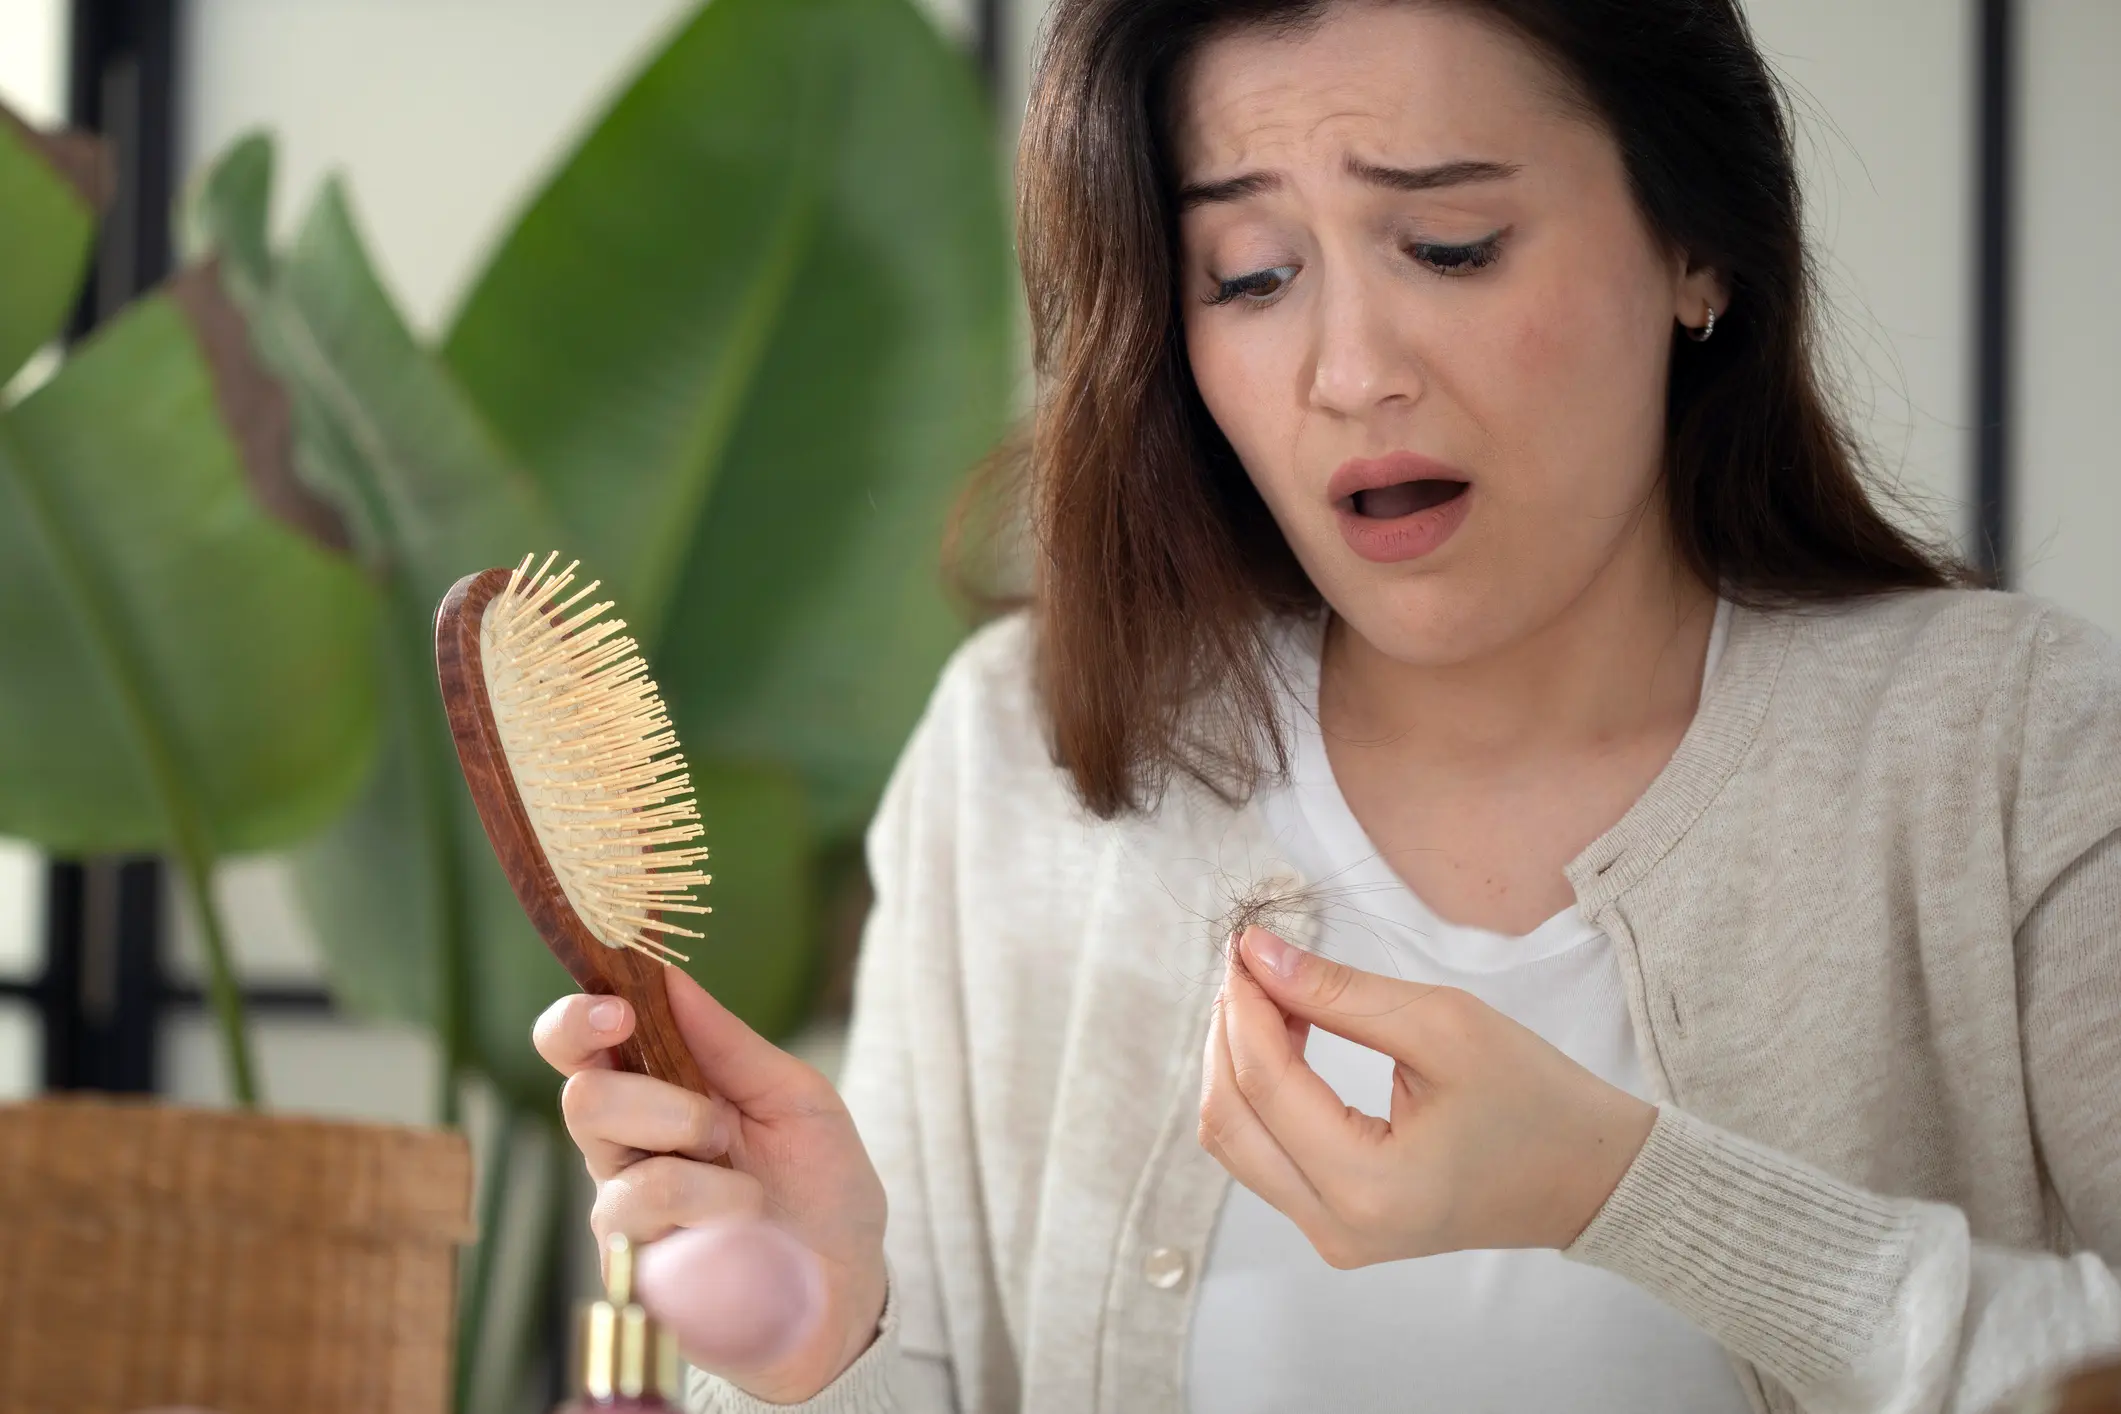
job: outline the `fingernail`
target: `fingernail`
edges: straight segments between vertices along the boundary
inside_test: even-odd
[[[1248,949],[1253,959],[1282,979],[1292,978],[1301,962],[1300,951],[1267,930],[1255,926],[1247,930],[1246,937]]]
[[[624,1005],[616,1000],[607,998],[592,1005],[588,1010],[587,1019],[592,1030],[600,1032],[611,1032],[618,1029],[624,1018]]]

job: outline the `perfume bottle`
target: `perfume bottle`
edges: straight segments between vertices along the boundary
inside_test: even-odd
[[[585,1304],[577,1326],[575,1395],[554,1414],[650,1414],[678,1410],[680,1369],[675,1340],[655,1323],[634,1298],[634,1247],[623,1235],[613,1235],[605,1245],[606,1299]]]

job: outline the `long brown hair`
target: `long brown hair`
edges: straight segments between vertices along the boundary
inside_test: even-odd
[[[1017,234],[1042,394],[1017,464],[1035,553],[1032,591],[1037,683],[1055,754],[1088,808],[1102,817],[1147,807],[1177,770],[1234,799],[1253,789],[1267,766],[1285,767],[1268,630],[1272,616],[1317,607],[1318,596],[1201,400],[1185,359],[1175,285],[1176,212],[1166,127],[1176,66],[1209,36],[1248,26],[1298,31],[1316,23],[1335,0],[1058,0],[1051,14],[1019,150]],[[1657,238],[1724,273],[1732,298],[1709,343],[1679,342],[1672,357],[1662,484],[1677,551],[1694,574],[1740,602],[1789,604],[1964,582],[1966,571],[1888,522],[1865,489],[1860,445],[1821,390],[1814,296],[1785,103],[1733,0],[1448,0],[1506,25],[1554,61],[1618,142],[1635,198]]]

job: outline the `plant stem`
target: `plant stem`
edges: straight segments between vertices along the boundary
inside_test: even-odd
[[[503,1210],[506,1205],[520,1111],[504,1097],[499,1097],[496,1127],[488,1147],[480,1200],[478,1241],[471,1254],[471,1263],[459,1305],[454,1408],[458,1414],[470,1414],[475,1391],[478,1357],[484,1338],[496,1253],[500,1243]]]
[[[208,966],[208,989],[216,1016],[231,1092],[236,1103],[247,1110],[259,1108],[260,1098],[250,1050],[246,1010],[229,953],[218,905],[213,892],[212,860],[200,857],[182,840],[173,853],[191,894]]]

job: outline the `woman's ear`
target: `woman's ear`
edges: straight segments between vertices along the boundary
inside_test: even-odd
[[[1683,271],[1675,287],[1674,317],[1678,322],[1691,328],[1700,328],[1711,309],[1720,317],[1729,308],[1729,294],[1723,274],[1719,269],[1688,257]]]

